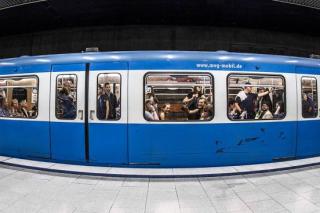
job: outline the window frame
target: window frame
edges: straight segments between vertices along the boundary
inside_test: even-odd
[[[172,123],[176,122],[181,123],[188,123],[192,122],[195,123],[199,122],[203,123],[205,122],[209,122],[213,120],[215,116],[215,81],[214,76],[212,73],[208,72],[176,72],[178,71],[170,72],[162,72],[147,71],[143,76],[143,110],[142,108],[143,117],[146,122],[157,123],[163,123],[168,122]],[[160,120],[150,121],[146,119],[145,114],[145,97],[146,79],[147,75],[149,75],[150,74],[169,74],[167,75],[176,74],[187,75],[194,74],[207,75],[211,77],[211,82],[213,94],[212,95],[213,114],[211,119],[209,120],[163,120],[165,121]]]
[[[102,72],[97,74],[96,92],[95,96],[96,98],[96,112],[98,112],[98,98],[97,100],[98,95],[99,75],[104,74],[118,74],[120,77],[120,117],[117,119],[112,120],[104,119],[100,119],[96,116],[98,121],[112,122],[116,122],[120,120],[121,120],[122,114],[122,77],[121,73],[117,72],[109,73],[111,72],[106,73]],[[97,113],[96,114],[97,116]]]
[[[40,91],[39,87],[40,83],[39,80],[39,76],[37,75],[25,75],[17,76],[13,76],[9,75],[11,76],[0,76],[0,79],[7,78],[32,78],[32,77],[36,79],[37,81],[37,102],[36,106],[38,110],[37,111],[37,115],[34,117],[29,118],[13,117],[0,117],[0,119],[6,118],[13,119],[21,119],[36,120],[38,118],[39,114],[39,103]]]
[[[301,101],[300,105],[301,107],[301,117],[304,119],[313,119],[318,118],[319,113],[318,110],[318,101],[319,103],[318,97],[319,93],[318,95],[318,84],[317,80],[318,80],[316,76],[307,76],[303,75],[303,77],[302,75],[300,79],[301,85],[300,83],[301,87],[301,95],[300,93]],[[303,78],[310,78],[316,80],[317,97],[317,106],[316,115],[313,117],[304,117],[303,115],[302,106],[303,96],[302,98],[303,90]]]
[[[249,72],[251,73],[229,73],[226,77],[226,97],[226,113],[227,117],[230,121],[234,122],[241,121],[239,122],[252,121],[256,122],[273,121],[279,121],[284,120],[287,116],[287,99],[286,82],[286,77],[280,74],[267,74],[263,73],[261,74],[257,73],[253,73]],[[283,85],[285,93],[284,94],[284,104],[285,112],[283,118],[279,119],[231,119],[229,116],[228,110],[229,90],[229,79],[231,75],[253,76],[261,76],[276,77],[280,77],[283,81]]]
[[[76,120],[78,115],[78,75],[75,73],[69,73],[67,74],[59,74],[56,76],[55,87],[55,118],[59,120],[72,121]],[[58,92],[57,87],[58,77],[62,75],[75,75],[76,77],[76,82],[77,80],[76,87],[76,114],[75,118],[71,119],[59,118],[57,116],[57,96]]]

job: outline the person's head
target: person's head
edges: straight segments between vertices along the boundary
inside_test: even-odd
[[[27,104],[26,100],[22,100],[20,103],[20,105],[22,108],[26,108],[27,106]]]
[[[194,86],[193,89],[193,93],[196,94],[200,92],[201,92],[201,88],[198,86]]]
[[[260,87],[258,92],[261,93],[263,93],[267,90],[263,87]]]
[[[279,109],[279,113],[285,112],[284,111],[284,105],[282,101],[280,101],[276,103],[276,109],[280,108]]]
[[[244,91],[247,93],[250,93],[252,91],[252,87],[250,82],[246,82],[244,87]]]
[[[198,108],[203,109],[207,103],[205,99],[204,98],[200,98],[198,102]]]
[[[67,80],[63,82],[63,88],[69,92],[70,92],[71,88],[71,82],[68,80]]]
[[[161,108],[162,111],[166,113],[170,112],[171,108],[171,105],[167,103],[168,104],[164,104]]]
[[[149,99],[148,98],[145,102],[145,110],[151,112],[153,110],[152,101]]]
[[[269,110],[269,107],[267,103],[263,102],[261,106],[262,111],[266,111]]]
[[[65,95],[69,95],[70,90],[68,88],[64,87],[60,90],[60,93]]]
[[[18,100],[17,99],[13,99],[12,101],[12,105],[11,106],[16,109],[19,107]]]
[[[111,87],[110,83],[105,83],[104,88],[106,93],[109,94],[111,91]]]
[[[103,89],[99,84],[98,89],[98,95],[102,95],[103,93]]]
[[[308,97],[306,93],[303,93],[303,100],[306,101],[307,101]]]

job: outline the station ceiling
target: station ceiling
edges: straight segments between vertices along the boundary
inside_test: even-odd
[[[308,35],[320,36],[320,5],[319,1],[287,0],[91,0],[0,0],[0,19],[1,27],[0,36],[23,33],[33,32],[63,28],[105,25],[185,25],[228,27],[255,28],[275,31],[300,33]]]

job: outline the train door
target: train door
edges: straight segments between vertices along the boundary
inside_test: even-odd
[[[85,161],[85,102],[86,64],[65,64],[63,65],[52,65],[51,80],[51,91],[50,114],[51,151],[52,159],[70,161]]]
[[[320,76],[312,74],[315,73],[319,73],[319,69],[314,68],[302,67],[296,67],[297,73],[307,73],[305,74],[297,74],[297,83],[298,91],[297,97],[298,113],[298,119],[297,142],[297,148],[296,153],[297,157],[306,157],[315,155],[320,152],[320,144],[318,139],[318,133],[320,128],[319,105],[318,106],[319,98],[319,84]]]
[[[88,157],[90,162],[101,163],[124,164],[128,163],[127,150],[127,99],[127,89],[128,67],[126,62],[108,62],[104,63],[90,63],[89,86],[89,124]]]

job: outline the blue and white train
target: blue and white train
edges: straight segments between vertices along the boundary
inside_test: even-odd
[[[103,52],[22,57],[0,60],[0,155],[27,158],[36,158],[62,162],[155,167],[191,167],[237,165],[259,163],[315,156],[320,155],[320,141],[318,133],[320,129],[318,81],[320,81],[320,61],[315,59],[267,55],[232,53],[221,51],[213,52],[151,51],[134,51],[130,52]]]

